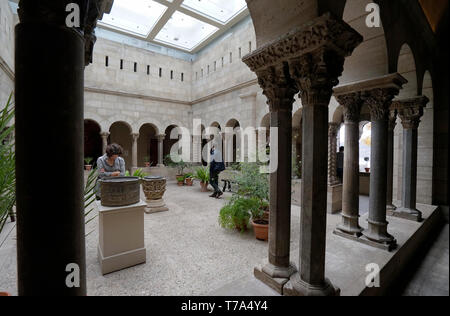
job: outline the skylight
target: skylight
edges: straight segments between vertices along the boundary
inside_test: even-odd
[[[211,18],[219,21],[224,24],[227,22],[246,8],[246,0],[184,0],[183,7],[196,11]]]
[[[164,42],[184,49],[191,50],[201,43],[218,30],[218,28],[177,11],[176,11],[169,20],[156,37],[156,41]]]
[[[188,52],[195,52],[203,47],[213,38],[223,33],[246,16],[248,12],[245,0],[186,0],[182,1],[164,0],[114,0],[111,13],[104,15],[103,19],[99,22],[99,26],[114,31],[118,31],[137,38],[145,38],[145,40],[165,46],[173,47]]]
[[[120,30],[136,34],[143,37],[147,37],[155,25],[167,9],[167,7],[152,0],[115,0],[112,10],[110,14],[106,14],[100,22],[100,25],[105,25]]]

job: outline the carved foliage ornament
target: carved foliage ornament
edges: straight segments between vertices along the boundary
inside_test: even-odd
[[[424,109],[429,101],[429,100],[426,96],[416,98],[407,100],[395,101],[392,106],[398,111],[398,114],[401,119],[403,127],[406,129],[417,129],[420,123],[420,119],[424,113]]]
[[[363,91],[361,94],[362,99],[368,106],[370,110],[371,116],[372,121],[383,120],[387,120],[388,118],[393,98],[399,93],[399,89],[395,88],[378,88],[368,91]]]
[[[251,70],[255,72],[270,65],[275,65],[281,61],[286,61],[291,58],[295,58],[323,47],[327,47],[343,57],[349,56],[353,51],[363,40],[362,36],[353,29],[347,24],[341,20],[336,19],[329,14],[325,14],[315,20],[311,23],[297,29],[262,47],[251,54],[244,57],[243,61],[248,65]]]
[[[345,122],[358,123],[359,121],[361,108],[362,106],[361,92],[353,92],[355,93],[350,93],[342,95],[336,96],[336,98],[343,107],[344,111],[344,116]]]

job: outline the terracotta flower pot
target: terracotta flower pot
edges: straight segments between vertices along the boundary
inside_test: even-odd
[[[180,175],[177,175],[176,177],[178,186],[184,186],[185,181],[184,176]]]
[[[186,185],[189,186],[193,186],[194,180],[191,178],[187,178],[186,181]]]
[[[200,183],[201,187],[201,192],[208,192],[208,188],[209,182],[202,182]]]
[[[0,297],[4,297],[11,296],[9,293],[5,292],[0,292]]]
[[[370,173],[370,168],[365,168],[366,173]]]
[[[145,167],[148,168],[150,167],[150,163],[149,162],[145,162]]]
[[[253,229],[254,227],[254,232],[256,239],[263,241],[268,241],[268,235],[269,225],[267,221],[261,220],[255,220],[257,221],[252,221]]]
[[[91,171],[92,169],[92,165],[85,165],[85,170],[87,171]]]

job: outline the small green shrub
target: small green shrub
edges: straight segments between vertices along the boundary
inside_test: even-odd
[[[207,167],[199,167],[201,168],[197,168],[195,174],[195,178],[204,183],[206,183],[210,181],[210,177],[209,168]]]
[[[89,157],[87,157],[84,159],[85,165],[90,165],[93,160],[93,158]]]
[[[235,197],[226,205],[220,210],[219,221],[219,225],[225,229],[234,230],[239,230],[244,233],[248,227],[250,219],[254,214],[257,215],[260,211],[260,201],[256,198],[249,198]]]

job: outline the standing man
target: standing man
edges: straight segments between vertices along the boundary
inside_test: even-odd
[[[220,190],[218,182],[219,182],[219,177],[220,173],[226,169],[223,160],[221,152],[217,149],[216,150],[216,145],[213,145],[213,146],[210,153],[211,154],[210,173],[210,182],[214,189],[214,193],[209,197],[220,198],[223,194],[224,193]]]

